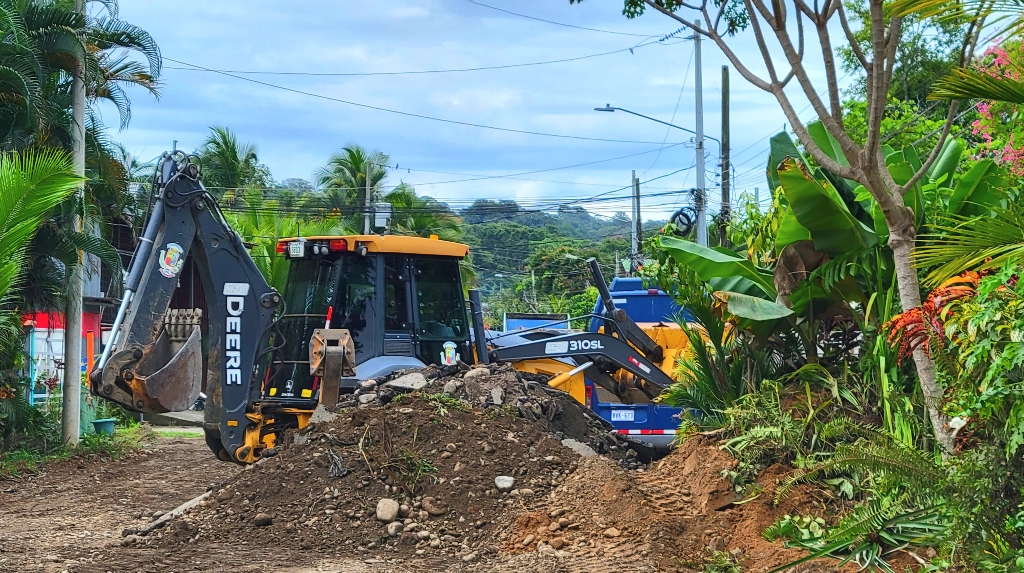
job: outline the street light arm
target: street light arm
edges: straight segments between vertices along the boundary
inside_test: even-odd
[[[607,105],[602,108],[595,108],[595,111],[620,111],[640,117],[677,129],[696,135],[695,131],[639,113],[626,109]],[[721,141],[718,139],[704,133],[704,138],[714,141],[718,144],[721,151]]]

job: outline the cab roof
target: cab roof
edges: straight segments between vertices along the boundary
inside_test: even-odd
[[[387,235],[337,235],[333,236],[309,236],[300,238],[308,242],[339,240],[346,240],[348,251],[355,251],[358,246],[365,246],[370,253],[386,253],[443,256],[465,258],[469,253],[469,248],[466,244],[440,240],[436,235],[432,235],[428,238],[413,236]],[[301,239],[298,237],[281,238],[277,242],[286,244]]]

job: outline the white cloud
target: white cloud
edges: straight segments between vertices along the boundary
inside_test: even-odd
[[[389,9],[387,13],[389,17],[396,18],[423,18],[429,16],[430,12],[425,7],[419,6],[399,6]]]
[[[485,130],[361,108],[213,74],[167,69],[160,101],[133,91],[133,120],[129,130],[113,135],[135,153],[156,155],[176,138],[183,149],[199,144],[212,124],[226,125],[260,148],[260,157],[278,178],[307,177],[334,152],[349,142],[388,152],[397,163],[415,170],[395,177],[418,183],[461,178],[416,170],[497,175],[579,164],[647,151],[653,153],[569,170],[522,176],[540,181],[502,179],[420,186],[419,191],[443,198],[519,198],[532,201],[591,196],[627,183],[633,168],[651,178],[691,164],[693,151],[679,147],[665,150],[654,165],[656,145],[592,142]],[[150,31],[169,58],[221,69],[281,71],[370,72],[473,67],[544,61],[621,50],[641,39],[590,32],[527,20],[457,0],[427,0],[395,6],[393,1],[331,3],[312,0],[263,5],[257,11],[241,0],[181,0],[176,3],[124,2],[121,17]],[[600,138],[662,142],[666,128],[635,116],[592,112],[593,107],[609,103],[668,121],[686,83],[674,123],[693,126],[693,70],[683,79],[692,46],[683,42],[559,64],[459,73],[358,77],[251,75],[254,80],[354,102],[452,120],[518,129]],[[601,29],[653,35],[674,31],[675,22],[653,13],[633,21],[621,16],[621,0],[574,5],[546,0],[493,0],[498,6],[552,20]],[[785,120],[773,98],[751,87],[734,71],[732,77],[732,140],[736,151],[754,145],[740,159],[755,158],[741,168],[759,170],[767,139]],[[719,81],[724,59],[710,43],[704,44],[705,128],[711,136],[719,137]],[[665,187],[693,185],[682,173],[650,184]],[[755,46],[739,44],[737,50],[746,62],[759,60]],[[652,199],[653,210],[670,208],[671,197]],[[690,137],[669,132],[669,142]],[[181,13],[190,14],[188,25],[181,25]],[[625,207],[605,202],[611,210]]]

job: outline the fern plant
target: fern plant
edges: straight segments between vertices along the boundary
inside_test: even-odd
[[[905,497],[877,499],[857,507],[836,526],[823,535],[804,538],[798,535],[792,536],[784,543],[788,547],[800,547],[810,552],[807,556],[774,569],[770,573],[776,573],[815,559],[830,558],[839,560],[838,568],[852,562],[864,570],[894,573],[892,566],[887,561],[888,556],[911,545],[929,546],[942,542],[949,527],[942,521],[941,506],[907,510]],[[773,533],[781,533],[785,528],[774,528]]]

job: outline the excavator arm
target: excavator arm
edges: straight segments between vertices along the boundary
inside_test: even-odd
[[[126,278],[123,298],[106,347],[89,379],[91,392],[137,412],[154,413],[187,410],[199,395],[202,381],[202,344],[199,309],[170,310],[171,299],[187,256],[192,256],[207,299],[209,351],[207,373],[207,402],[204,409],[207,443],[223,457],[239,459],[239,453],[257,423],[249,416],[260,397],[261,385],[254,378],[281,296],[267,284],[236,233],[226,223],[216,203],[199,182],[199,169],[184,153],[165,153],[154,184],[155,203]]]
[[[664,349],[652,339],[621,309],[617,309],[597,260],[593,258],[587,260],[604,309],[598,318],[604,322],[604,331],[562,335],[521,344],[497,345],[489,352],[489,359],[496,362],[516,362],[534,359],[553,359],[568,358],[580,365],[579,371],[588,370],[588,374],[597,383],[616,394],[621,391],[611,374],[622,369],[632,375],[637,388],[652,399],[675,381],[657,366],[664,360]]]

